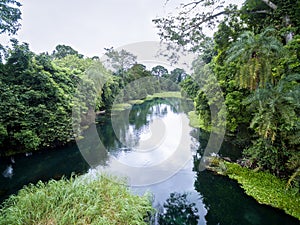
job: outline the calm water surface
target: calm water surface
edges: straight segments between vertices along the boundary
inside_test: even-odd
[[[261,205],[244,193],[237,183],[225,177],[215,175],[207,171],[199,172],[196,167],[207,140],[207,135],[199,130],[189,127],[186,113],[191,109],[191,105],[178,99],[157,99],[133,107],[132,109],[114,114],[112,118],[101,116],[96,127],[92,127],[85,133],[85,139],[80,142],[78,146],[74,144],[58,150],[41,152],[30,155],[20,155],[13,158],[0,158],[0,194],[2,202],[10,194],[14,193],[28,183],[35,183],[39,180],[47,181],[52,178],[58,179],[62,176],[69,176],[72,172],[81,174],[104,170],[121,175],[127,176],[133,192],[142,194],[149,190],[153,195],[153,206],[157,209],[158,213],[155,219],[155,223],[166,224],[249,225],[292,225],[299,224],[299,221],[271,207]],[[239,150],[229,143],[224,142],[219,154],[233,158],[239,157]]]

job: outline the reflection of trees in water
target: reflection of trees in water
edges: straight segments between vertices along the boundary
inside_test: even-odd
[[[205,218],[207,222],[206,225],[213,225],[217,224],[224,225],[261,225],[270,224],[275,225],[286,224],[297,224],[294,219],[278,210],[266,206],[260,205],[252,198],[246,195],[236,182],[226,177],[215,175],[208,171],[199,172],[198,169],[201,156],[202,156],[207,145],[210,133],[202,130],[198,130],[198,133],[194,133],[194,135],[199,135],[198,139],[200,143],[197,153],[194,157],[194,166],[193,170],[197,172],[197,177],[194,184],[195,189],[202,197],[203,202],[207,211]],[[239,157],[240,153],[239,149],[226,141],[224,141],[221,147],[219,154],[224,157],[226,156],[232,159]]]
[[[97,131],[97,127],[94,126],[96,125],[92,125],[91,124],[90,129],[87,130],[85,134],[85,138],[77,143],[81,153],[89,164],[90,166],[105,165],[107,164],[108,156],[106,149],[101,143],[98,137],[98,132],[94,132],[95,130]]]
[[[111,112],[113,113],[110,120],[108,117],[101,120],[99,120],[100,124],[97,128],[99,136],[101,140],[104,145],[111,153],[116,154],[122,149],[122,151],[130,151],[132,147],[136,146],[139,143],[141,134],[145,132],[149,128],[149,124],[156,118],[162,118],[166,116],[170,112],[177,114],[184,112],[184,110],[190,103],[177,98],[171,98],[161,99],[157,98],[159,99],[151,100],[139,105],[135,105],[130,109],[119,112]],[[113,120],[114,127],[111,125]]]
[[[195,206],[195,203],[190,203],[187,198],[187,194],[185,192],[184,194],[178,193],[171,193],[169,198],[166,201],[163,206],[164,206],[164,212],[159,214],[158,217],[158,221],[160,225],[194,225],[198,224],[198,221],[199,217],[197,214],[198,210]]]
[[[222,142],[221,148],[219,150],[218,154],[223,157],[228,157],[233,160],[238,160],[236,159],[241,158],[242,148],[232,143],[230,140],[226,139]],[[197,151],[198,155],[198,159],[203,155],[206,147],[208,143],[208,141],[210,137],[210,132],[205,131],[201,129],[198,129],[198,133],[195,135],[198,135],[198,138],[200,145],[199,149]]]
[[[195,190],[202,196],[202,200],[207,210],[205,217],[207,225],[214,225],[218,224],[223,225],[266,225],[270,224],[275,225],[280,225],[284,224],[287,225],[298,224],[299,221],[287,215],[281,211],[268,206],[258,204],[254,199],[246,195],[236,182],[226,177],[215,175],[207,170],[202,172],[197,172],[197,178],[194,184]]]
[[[207,211],[205,218],[207,222],[207,225],[224,224],[228,225],[245,224],[252,224],[250,223],[244,223],[243,219],[239,218],[243,216],[244,212],[243,207],[239,205],[246,200],[241,197],[240,191],[236,188],[234,188],[230,181],[224,177],[215,176],[206,171],[201,172],[197,172],[197,178],[194,184],[196,189],[203,197],[203,202]]]

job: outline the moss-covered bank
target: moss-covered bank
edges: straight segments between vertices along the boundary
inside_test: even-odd
[[[282,180],[275,176],[267,172],[259,171],[255,171],[241,166],[235,163],[228,162],[218,158],[213,157],[209,159],[211,163],[207,168],[219,174],[228,176],[228,177],[237,181],[245,191],[246,194],[255,198],[259,203],[268,205],[284,210],[288,214],[299,219],[300,221],[300,193],[291,189],[287,189],[286,185],[286,181]]]
[[[52,180],[47,183],[40,182],[36,185],[29,185],[20,190],[18,194],[10,196],[2,205],[0,211],[0,224],[6,225],[9,224],[20,225],[49,224],[54,225],[58,224],[62,225],[77,224],[103,224],[107,225],[114,224],[126,225],[139,224],[147,224],[145,220],[147,216],[148,212],[152,211],[151,202],[147,196],[136,196],[130,193],[122,181],[114,177],[110,177],[101,175],[98,179],[92,181],[81,177],[71,178],[70,180],[62,179],[58,181]]]

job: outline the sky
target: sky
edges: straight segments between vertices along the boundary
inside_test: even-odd
[[[113,47],[117,48],[132,43],[144,41],[159,41],[158,31],[151,19],[165,16],[169,13],[174,11],[179,4],[183,2],[189,2],[189,0],[170,0],[166,5],[164,0],[27,0],[23,0],[21,9],[22,13],[21,28],[18,32],[16,38],[21,42],[25,42],[29,43],[30,49],[36,53],[47,52],[51,53],[58,44],[65,44],[70,46],[84,55],[90,57],[97,55],[100,56],[104,53],[104,48],[108,48]],[[8,39],[2,36],[0,42],[6,44]],[[225,1],[238,3],[238,0],[229,0]]]

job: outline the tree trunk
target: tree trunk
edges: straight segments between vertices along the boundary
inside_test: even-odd
[[[293,39],[293,34],[290,30],[290,32],[286,34],[285,38],[286,42],[286,44]],[[290,24],[290,17],[287,15],[285,15],[284,18],[284,22],[287,28]]]
[[[276,10],[278,8],[277,5],[276,5],[272,2],[269,0],[260,0],[262,1],[270,7],[271,9]]]

